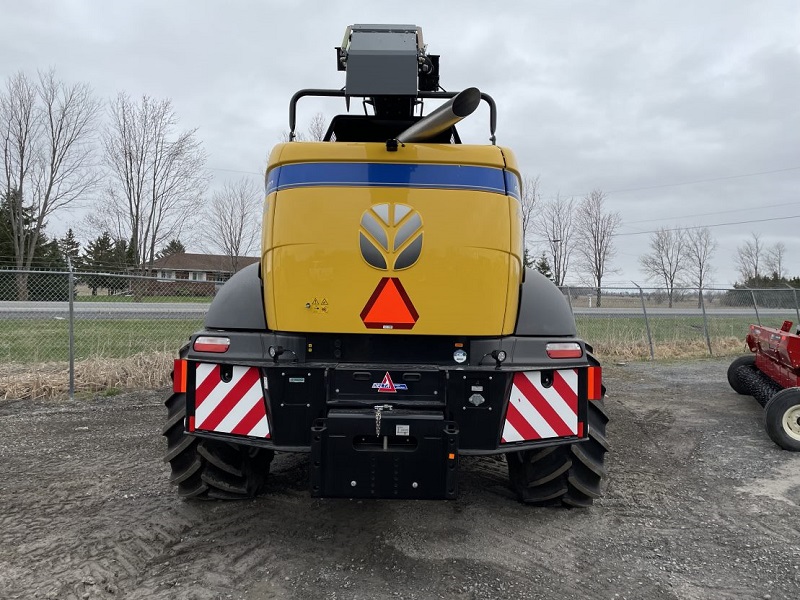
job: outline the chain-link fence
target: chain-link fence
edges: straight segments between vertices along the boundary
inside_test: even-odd
[[[193,332],[201,328],[206,311],[221,282],[152,278],[103,273],[28,271],[0,270],[0,397],[44,396],[69,391],[111,391],[123,388],[167,385],[172,358]],[[596,288],[567,286],[561,288],[573,311],[579,333],[604,360],[652,359],[744,353],[744,336],[751,322],[779,328],[785,319],[800,323],[797,289],[681,289],[672,292],[651,288]]]
[[[111,391],[130,387],[167,385],[171,359],[192,333],[200,328],[209,305],[221,282],[181,279],[164,279],[103,273],[28,271],[0,271],[0,393],[0,397],[46,396],[70,390],[94,392],[100,390]]]
[[[601,357],[644,359],[736,354],[745,352],[744,337],[751,322],[779,328],[786,319],[800,324],[800,308],[798,304],[798,290],[789,287],[778,289],[710,289],[686,288],[674,289],[671,295],[667,290],[654,288],[591,288],[566,286],[561,288],[572,308],[579,334],[593,345]]]

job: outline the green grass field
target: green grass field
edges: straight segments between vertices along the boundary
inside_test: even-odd
[[[77,320],[74,325],[75,359],[80,360],[94,357],[119,358],[150,351],[175,351],[187,342],[190,334],[202,328],[202,319],[192,320],[121,320]],[[0,361],[18,363],[38,363],[69,360],[69,339],[68,320],[0,320],[1,335],[0,340]]]

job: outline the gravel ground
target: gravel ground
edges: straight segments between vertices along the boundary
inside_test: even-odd
[[[505,463],[496,459],[463,458],[460,479],[461,496],[457,501],[360,501],[311,499],[306,489],[307,458],[299,455],[277,455],[268,494],[250,502],[181,502],[167,482],[168,468],[160,461],[166,442],[160,435],[166,389],[77,401],[3,401],[0,410],[0,598],[127,599],[308,599],[439,598],[473,600],[494,598],[791,599],[800,598],[800,454],[782,451],[766,437],[759,404],[730,390],[724,378],[729,359],[687,363],[614,365],[607,367],[610,454],[606,495],[591,509],[530,508],[517,503],[507,489]]]

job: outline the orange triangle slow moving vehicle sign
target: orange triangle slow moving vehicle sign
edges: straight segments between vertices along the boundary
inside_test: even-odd
[[[412,329],[419,316],[410,299],[399,279],[395,277],[383,277],[362,311],[360,316],[367,328],[376,329]]]

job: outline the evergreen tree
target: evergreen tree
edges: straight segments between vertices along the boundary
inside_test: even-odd
[[[116,270],[123,272],[126,272],[136,265],[134,248],[125,239],[115,239],[114,243],[113,263]]]
[[[16,267],[14,236],[12,216],[13,212],[12,207],[19,202],[19,191],[11,188],[10,192],[4,193],[0,205],[0,266],[12,268]],[[23,225],[25,230],[23,243],[27,244],[33,218],[32,211],[28,208],[22,207],[23,221]]]
[[[532,256],[527,247],[525,247],[523,257],[523,266],[526,268],[535,268],[535,262]]]
[[[127,249],[127,244],[123,241],[116,241],[105,231],[101,236],[88,243],[81,261],[83,269],[90,274],[82,276],[82,280],[92,289],[92,295],[97,295],[97,288],[107,288],[110,295],[113,290],[124,289],[126,284],[124,279],[117,277],[109,277],[108,274],[125,272]]]
[[[763,275],[751,276],[742,283],[734,283],[734,290],[728,290],[721,299],[722,305],[739,306],[752,306],[754,296],[758,306],[764,308],[776,308],[795,309],[797,292],[791,289],[800,290],[800,277],[795,276],[790,278],[773,273],[771,276]]]
[[[3,277],[0,286],[0,300],[64,301],[68,300],[68,278],[64,275],[60,275],[18,272],[15,277]],[[11,203],[18,197],[13,189],[10,194],[5,194],[0,205],[0,267],[16,269],[12,221]],[[30,270],[66,271],[66,263],[56,240],[49,240],[42,226],[34,251],[34,257],[31,261]],[[22,237],[25,244],[33,234],[33,211],[23,207],[23,227]]]
[[[55,239],[51,240],[44,234],[41,234],[36,249],[36,255],[32,262],[32,268],[36,269],[56,271],[67,271],[67,264],[65,258],[62,253],[60,248],[59,241]]]
[[[168,244],[157,253],[157,258],[163,258],[171,255],[185,253],[186,251],[185,247],[179,239],[172,239]]]
[[[65,236],[58,240],[58,246],[62,256],[64,257],[66,263],[68,257],[70,262],[75,269],[80,268],[80,243],[75,237],[72,229],[70,228]]]
[[[534,268],[549,279],[553,280],[553,276],[551,268],[547,257],[545,253],[543,252],[540,257],[535,263]]]
[[[27,295],[27,301],[67,301],[69,297],[69,279],[65,272],[67,271],[67,264],[61,253],[57,239],[49,240],[45,233],[40,233],[31,267],[34,271],[45,271],[41,273],[31,273],[26,277]]]
[[[11,226],[6,200],[3,196],[3,200],[0,204],[0,268],[10,268],[14,266],[13,253],[13,242],[10,228]]]
[[[115,244],[108,232],[104,232],[102,235],[88,243],[81,260],[85,270],[90,271],[107,271],[113,268]]]

